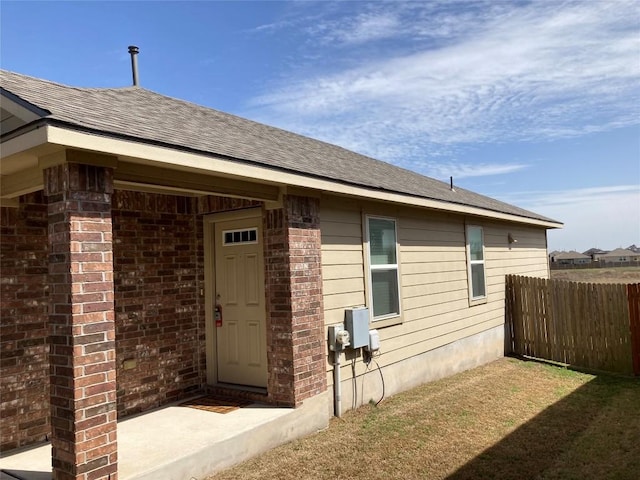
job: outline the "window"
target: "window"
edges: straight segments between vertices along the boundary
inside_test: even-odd
[[[252,229],[238,230],[227,230],[223,231],[223,245],[226,246],[236,244],[252,244],[257,243],[257,228],[250,228]]]
[[[476,226],[467,226],[466,232],[467,250],[468,276],[470,301],[474,302],[486,299],[485,263],[484,256],[484,252],[483,231],[482,227]]]
[[[399,316],[400,312],[399,295],[398,261],[397,247],[396,221],[392,219],[373,217],[367,217],[367,228],[369,271],[369,291],[370,307],[373,313],[373,321]]]

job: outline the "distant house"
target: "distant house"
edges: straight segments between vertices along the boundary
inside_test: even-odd
[[[618,248],[608,253],[599,256],[599,261],[607,263],[615,263],[634,262],[640,264],[640,254],[627,249]]]
[[[551,263],[556,263],[562,265],[573,265],[590,263],[592,258],[587,255],[575,251],[563,252],[565,251],[554,254],[551,258]]]
[[[635,253],[636,253],[640,254],[640,247],[639,247],[634,244],[630,245],[632,246],[627,247],[627,250],[629,250]]]
[[[582,253],[585,255],[589,256],[592,260],[593,261],[598,261],[599,257],[603,255],[608,253],[608,251],[603,250],[596,248],[592,248]]]

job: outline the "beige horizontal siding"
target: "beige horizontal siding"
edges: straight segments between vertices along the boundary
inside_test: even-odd
[[[459,251],[434,252],[426,250],[424,251],[418,251],[407,249],[401,245],[400,250],[400,255],[402,263],[429,263],[448,262],[455,261],[464,262],[466,258],[464,248],[464,244]]]
[[[343,240],[353,239],[354,241],[361,238],[362,232],[360,223],[355,224],[346,222],[347,218],[343,216],[340,221],[334,220],[336,221],[325,220],[325,224],[323,226],[323,240],[327,243],[337,242]]]
[[[356,255],[352,258],[358,258],[361,262],[362,252],[362,245],[357,245],[346,243],[338,245],[339,244],[332,244],[324,245],[322,249],[324,253],[325,252],[339,252],[338,260],[340,258],[342,258],[339,253],[344,252],[356,252]]]
[[[485,266],[488,298],[489,302],[498,302],[503,309],[505,296],[504,287],[506,274],[513,274],[548,277],[548,264],[546,248],[546,235],[544,230],[526,227],[516,227],[502,223],[488,222],[483,224],[485,245]],[[508,238],[509,233],[517,242],[509,245]]]
[[[365,304],[365,286],[363,262],[363,249],[361,215],[357,207],[350,210],[340,207],[332,206],[330,202],[328,206],[323,205],[320,211],[322,243],[322,263],[325,323],[327,325],[344,322],[344,309],[351,307]]]
[[[465,269],[462,268],[457,270],[427,272],[423,273],[407,274],[403,269],[402,282],[403,287],[408,287],[416,285],[427,285],[449,281],[463,281],[466,283],[467,278]]]
[[[544,261],[546,265],[546,253],[541,256],[539,251],[545,252],[544,247],[540,248],[533,248],[527,249],[519,247],[516,249],[510,249],[485,247],[485,261],[494,263],[493,268],[499,265],[508,265],[512,266],[521,264],[522,263],[530,263],[531,261],[540,262],[541,257]],[[502,264],[497,262],[509,262]]]
[[[465,236],[464,229],[457,225],[452,225],[451,229],[447,231],[420,230],[415,228],[408,229],[404,227],[404,222],[403,227],[398,236],[404,246],[412,244],[431,247],[441,245],[445,246],[458,245],[465,240]],[[424,226],[428,229],[428,224]],[[454,231],[453,227],[457,227]]]
[[[428,295],[432,295],[452,293],[462,290],[466,290],[468,286],[466,279],[461,280],[449,280],[418,285],[403,287],[402,297],[406,299],[418,297],[422,297]]]
[[[427,273],[441,273],[454,272],[466,269],[466,256],[465,260],[457,261],[434,261],[427,263],[423,261],[415,263],[402,263],[402,270],[403,276],[407,275]]]
[[[548,277],[548,262],[546,248],[546,236],[544,230],[534,228],[509,225],[502,223],[488,223],[484,225],[485,239],[485,263],[489,295],[494,293],[504,295],[504,274],[515,274]],[[517,242],[512,244],[508,244],[508,236],[509,232]]]
[[[432,317],[427,321],[418,323],[414,322],[406,322],[394,329],[384,329],[384,333],[382,336],[385,341],[384,351],[388,352],[403,348],[404,346],[423,342],[435,337],[440,336],[456,331],[465,329],[475,324],[486,322],[496,318],[496,314],[499,309],[494,305],[484,304],[483,308],[475,309],[471,312],[460,310],[453,312],[449,312],[436,316]]]
[[[443,304],[447,304],[452,301],[463,299],[468,300],[468,291],[465,285],[465,288],[460,288],[456,290],[451,290],[443,293],[439,293],[414,297],[403,297],[403,305],[402,303],[403,310],[416,308],[433,306]]]
[[[545,230],[539,228],[516,226],[508,223],[467,218],[415,209],[400,209],[369,203],[348,202],[323,197],[320,214],[322,235],[323,277],[326,325],[342,322],[344,318],[344,309],[366,303],[364,259],[362,240],[362,223],[363,213],[397,218],[399,249],[402,320],[400,324],[379,329],[382,355],[376,359],[381,366],[389,365],[504,324],[504,276],[508,273],[524,274],[544,277],[548,276]],[[465,235],[465,224],[482,225],[485,239],[485,267],[488,297],[486,303],[469,307]],[[341,368],[343,378],[351,378],[351,365]],[[357,375],[363,373],[365,366],[358,360],[356,370]],[[508,243],[509,233],[518,241],[513,244]],[[330,385],[333,378],[328,374]]]
[[[329,280],[325,280],[323,286],[323,291],[325,295],[337,295],[347,293],[360,292],[364,292],[364,280],[362,276],[355,278],[351,278],[347,277],[339,279]]]
[[[351,292],[347,293],[328,294],[324,296],[324,308],[328,310],[333,309],[342,309],[365,304],[364,297],[364,292]],[[343,322],[343,319],[339,320]]]
[[[356,263],[348,265],[330,264],[324,264],[322,268],[322,274],[325,282],[332,280],[347,278],[356,278],[363,279],[363,268],[361,263]]]
[[[447,215],[436,212],[428,212],[417,210],[411,211],[407,209],[403,211],[402,217],[403,231],[416,230],[423,231],[427,229],[431,232],[443,231],[447,232],[452,231],[460,231],[460,228],[464,226],[464,218],[460,216]]]
[[[323,246],[322,249],[322,253],[323,265],[362,265],[363,260],[362,255],[362,250],[351,250],[347,249],[341,250],[328,249]]]
[[[532,266],[536,266],[540,264],[540,259],[534,256],[523,258],[515,257],[517,258],[509,258],[509,255],[507,254],[497,258],[492,258],[488,254],[485,263],[487,272],[494,271],[504,271],[505,269],[520,268],[529,268]],[[542,260],[546,260],[545,256]]]

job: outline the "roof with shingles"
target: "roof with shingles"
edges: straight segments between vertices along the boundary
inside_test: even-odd
[[[596,248],[592,248],[584,252],[583,253],[583,254],[591,256],[591,255],[598,254],[604,254],[609,252],[607,251]]]
[[[557,260],[580,259],[589,259],[590,261],[590,257],[584,254],[580,253],[576,251],[565,251],[555,254],[553,259]]]
[[[626,257],[635,257],[640,255],[640,254],[634,252],[630,250],[621,248],[618,248],[606,254],[600,256],[600,258]]]
[[[222,156],[237,161],[363,187],[473,207],[548,222],[558,222],[530,211],[457,187],[452,191],[447,183],[350,151],[341,147],[181,100],[162,95],[140,87],[108,88],[82,88],[68,86],[0,69],[0,85],[4,94],[8,91],[42,117],[38,121],[93,133],[160,145],[205,154]]]

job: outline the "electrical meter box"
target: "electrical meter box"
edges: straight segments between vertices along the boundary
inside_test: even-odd
[[[352,348],[369,347],[369,309],[365,307],[354,307],[345,310],[345,329],[349,332],[350,338],[350,347]]]

